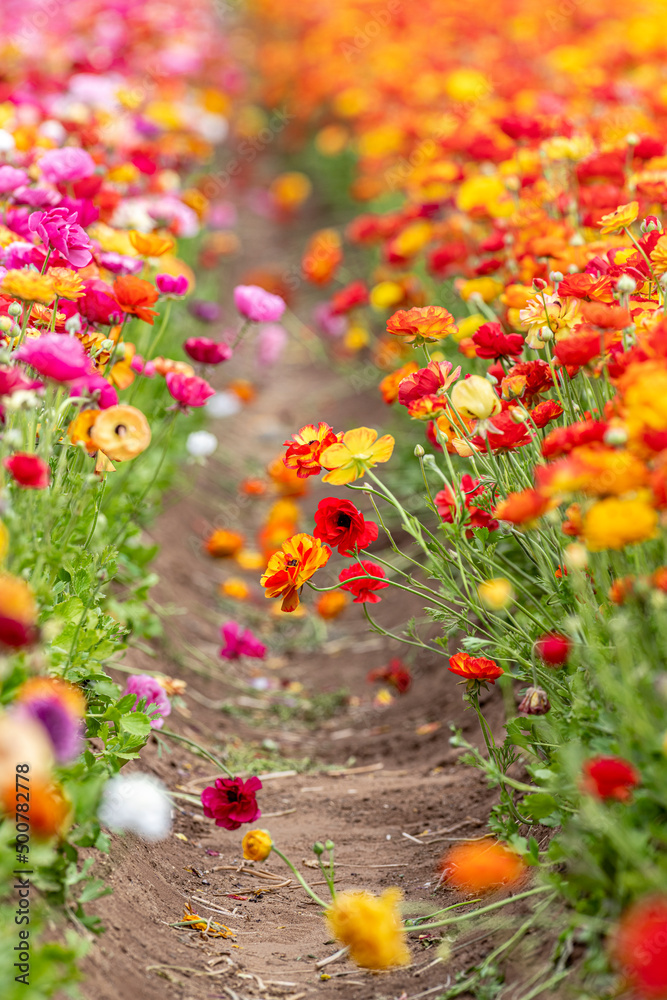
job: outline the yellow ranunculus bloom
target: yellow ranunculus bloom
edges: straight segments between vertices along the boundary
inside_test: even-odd
[[[478,595],[483,605],[490,610],[501,610],[507,607],[514,599],[514,592],[511,582],[505,578],[494,578],[483,582],[478,587]]]
[[[376,464],[388,461],[392,454],[395,442],[391,435],[385,435],[378,439],[377,431],[366,427],[361,427],[346,432],[341,441],[327,448],[320,457],[321,466],[329,471],[323,478],[324,482],[339,485],[350,483],[363,476],[366,471]]]
[[[326,911],[325,916],[329,929],[338,941],[349,948],[350,957],[361,967],[373,969],[389,968],[409,964],[411,959],[402,928],[398,907],[402,894],[397,888],[389,888],[379,898],[366,892],[348,892],[338,894],[331,907]]]
[[[642,542],[652,537],[655,533],[658,521],[658,515],[654,508],[643,499],[627,499],[607,498],[593,505],[583,519],[583,537],[589,551],[599,551],[607,549],[620,549],[626,546]]]
[[[637,219],[639,212],[639,206],[637,200],[633,202],[617,207],[613,212],[602,217],[600,224],[601,235],[609,235],[631,225]]]
[[[465,420],[485,420],[499,413],[502,407],[501,403],[489,381],[481,376],[472,375],[468,378],[460,381],[455,384],[451,392],[451,402],[457,413]]]
[[[270,855],[272,848],[272,839],[269,832],[261,829],[247,831],[242,841],[243,856],[246,860],[259,861],[263,861]]]

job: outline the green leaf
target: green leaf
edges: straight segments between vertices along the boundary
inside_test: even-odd
[[[138,712],[122,716],[120,723],[121,729],[130,734],[139,737],[148,737],[151,731],[151,721],[145,713]]]
[[[539,821],[551,815],[557,808],[557,803],[554,797],[547,793],[537,793],[526,796],[522,801],[521,806],[522,811],[532,818]]]

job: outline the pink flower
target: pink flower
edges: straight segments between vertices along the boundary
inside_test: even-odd
[[[208,786],[200,793],[204,815],[215,820],[216,825],[229,830],[237,830],[242,824],[255,822],[262,814],[256,803],[256,792],[263,787],[261,780],[253,776],[244,781],[242,778],[217,778],[213,786]]]
[[[5,164],[0,167],[0,193],[5,194],[12,192],[28,181],[28,173],[22,169],[13,167],[7,164]]]
[[[65,208],[52,208],[45,212],[35,212],[30,216],[28,224],[30,231],[36,234],[49,249],[55,250],[68,260],[73,267],[80,268],[84,267],[92,261],[92,254],[90,249],[92,245],[88,237],[77,221],[77,213],[69,211]]]
[[[288,336],[283,327],[277,324],[267,324],[260,329],[257,339],[257,361],[260,366],[270,366],[276,363],[280,357],[288,341]]]
[[[35,454],[18,452],[4,459],[3,464],[17,484],[26,489],[44,489],[50,485],[50,467],[45,461]]]
[[[254,322],[276,322],[280,320],[286,308],[286,304],[281,297],[268,292],[264,289],[254,285],[239,285],[234,290],[234,300],[236,308],[241,315]]]
[[[205,337],[196,337],[187,339],[183,345],[186,353],[195,361],[204,364],[216,365],[232,358],[232,349],[228,344],[220,342],[216,342],[209,338]]]
[[[132,710],[136,712],[137,706],[141,699],[146,699],[146,706],[144,710],[147,715],[151,716],[160,713],[152,719],[150,724],[152,729],[161,729],[164,724],[164,718],[171,714],[171,704],[164,690],[155,678],[148,675],[131,675],[128,679],[123,695],[133,694],[137,696]]]
[[[77,300],[77,307],[79,311],[89,322],[104,325],[111,325],[119,320],[122,315],[122,311],[118,303],[113,295],[113,291],[110,285],[99,278],[84,282],[84,296]],[[63,308],[59,303],[59,309]]]
[[[91,373],[92,363],[79,340],[72,336],[53,333],[47,333],[35,338],[30,338],[23,343],[14,354],[15,358],[28,364],[36,370],[40,375],[58,382],[69,382]]]
[[[38,161],[38,165],[45,180],[54,184],[75,182],[91,176],[95,171],[95,162],[88,152],[76,147],[65,147],[61,149],[48,150]]]
[[[6,396],[11,396],[14,392],[19,391],[42,388],[42,383],[27,378],[19,366],[7,366],[5,367],[0,367],[0,398]]]
[[[98,408],[103,410],[118,404],[118,396],[115,388],[103,377],[96,372],[79,378],[72,382],[70,389],[70,396],[75,397],[85,395],[91,398]]]
[[[225,644],[220,653],[221,657],[232,660],[244,655],[255,658],[264,658],[266,651],[266,646],[259,641],[248,628],[244,630],[237,622],[229,622],[221,627],[221,634]]]
[[[156,274],[156,286],[163,295],[181,297],[187,293],[189,286],[188,280],[183,274],[176,277],[165,273]]]
[[[215,390],[210,386],[206,380],[197,376],[190,376],[177,372],[168,372],[165,378],[168,390],[172,396],[184,411],[189,407],[199,407],[204,406],[208,398],[215,394]]]

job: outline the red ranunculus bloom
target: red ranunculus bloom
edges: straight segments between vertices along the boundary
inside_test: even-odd
[[[297,478],[306,478],[321,473],[320,457],[326,449],[339,441],[340,437],[327,423],[321,422],[316,425],[307,425],[301,428],[297,433],[292,435],[292,439],[284,442],[287,450],[283,460],[286,467],[297,471]]]
[[[477,357],[485,359],[496,359],[503,356],[515,356],[521,354],[524,344],[523,336],[517,333],[505,334],[502,329],[500,323],[485,323],[474,333],[472,337]]]
[[[615,934],[611,940],[611,951],[616,964],[635,994],[643,1000],[662,1000],[667,994],[667,896],[654,895],[640,900],[632,905],[623,915]]]
[[[216,365],[228,360],[232,357],[232,348],[227,344],[223,342],[218,342],[206,337],[194,337],[186,340],[183,346],[185,351],[194,361],[204,364]]]
[[[262,786],[260,779],[254,776],[245,780],[241,778],[217,778],[213,786],[208,786],[200,793],[204,815],[215,820],[216,825],[229,830],[237,830],[242,824],[255,822],[262,814],[256,803],[256,793]]]
[[[329,497],[320,501],[314,516],[316,524],[313,536],[332,546],[337,546],[340,554],[351,555],[355,547],[363,550],[378,538],[378,526],[373,522],[366,522],[361,512],[348,500]]]
[[[565,454],[582,445],[602,442],[609,426],[606,422],[590,420],[575,423],[563,428],[559,427],[552,429],[542,442],[542,453],[544,457],[549,459]]]
[[[398,400],[401,405],[407,406],[411,403],[424,397],[436,395],[439,389],[450,384],[457,379],[461,372],[460,365],[453,373],[451,362],[441,362],[431,361],[426,367],[411,373],[401,380],[398,390]]]
[[[599,755],[584,762],[582,787],[584,791],[599,799],[615,799],[619,801],[627,801],[630,797],[632,789],[640,783],[640,775],[632,765],[621,757]]]
[[[505,672],[493,660],[481,657],[473,657],[464,652],[459,652],[450,658],[448,670],[461,676],[470,681],[486,681],[492,683]]]
[[[37,455],[26,453],[16,453],[4,459],[3,464],[8,470],[17,484],[26,489],[43,489],[49,486],[50,480],[50,469],[48,464]]]
[[[361,560],[341,571],[339,578],[341,589],[354,594],[353,603],[379,603],[381,599],[375,592],[390,585],[383,580],[385,573],[381,566],[367,560]],[[363,577],[363,579],[355,579],[348,583],[344,582],[355,577]]]
[[[332,297],[330,303],[330,311],[332,315],[336,316],[344,314],[350,311],[353,307],[364,305],[368,302],[369,297],[368,290],[364,282],[360,280],[356,280],[338,291]]]
[[[488,444],[493,452],[504,450],[509,450],[529,444],[531,440],[530,428],[526,423],[516,422],[513,418],[510,410],[505,410],[492,418],[488,424]],[[472,443],[480,450],[485,452],[487,448],[487,438],[482,435],[477,435],[472,438]]]
[[[493,518],[490,512],[476,505],[475,498],[487,495],[487,488],[477,479],[473,479],[468,473],[461,477],[461,490],[467,514],[466,521],[470,526],[466,531],[466,535],[469,539],[474,533],[471,529],[485,527],[492,531],[498,529],[498,521]],[[444,523],[452,523],[457,503],[461,501],[459,496],[447,485],[443,490],[439,491],[434,498],[437,510]]]
[[[567,661],[571,648],[571,642],[567,637],[559,633],[550,633],[542,636],[536,641],[535,648],[538,656],[546,663],[552,666],[561,666]]]
[[[530,412],[531,419],[537,428],[543,428],[551,421],[558,418],[563,412],[563,408],[557,400],[550,399],[542,402],[533,408]]]
[[[409,670],[399,658],[392,658],[387,666],[375,669],[370,671],[367,676],[367,682],[374,682],[383,681],[391,685],[397,690],[399,694],[405,694],[410,687],[412,682],[412,676]]]

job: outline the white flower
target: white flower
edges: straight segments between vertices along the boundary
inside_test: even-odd
[[[117,775],[109,780],[105,786],[98,814],[99,822],[112,830],[134,832],[146,840],[155,841],[165,839],[170,832],[172,804],[163,783],[145,774],[137,773],[126,776]]]
[[[15,147],[15,141],[13,135],[5,129],[0,129],[0,153],[9,153],[13,151]]]
[[[238,397],[232,393],[222,392],[216,394],[207,401],[206,408],[208,413],[213,417],[220,418],[232,416],[238,413],[241,409],[241,403]]]
[[[215,435],[205,430],[202,430],[189,433],[186,443],[187,450],[190,455],[197,458],[207,457],[213,454],[217,448],[218,444],[218,440]]]

